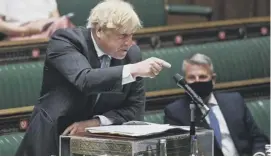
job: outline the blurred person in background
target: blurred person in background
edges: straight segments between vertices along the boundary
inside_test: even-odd
[[[0,33],[3,35],[2,40],[21,40],[30,39],[43,38],[50,37],[55,30],[62,28],[74,27],[67,16],[60,16],[58,11],[57,4],[55,0],[0,0]]]

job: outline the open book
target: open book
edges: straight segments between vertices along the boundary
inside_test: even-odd
[[[189,126],[173,126],[166,124],[160,124],[152,123],[137,121],[133,121],[125,123],[122,125],[114,125],[106,126],[92,127],[86,128],[86,131],[92,133],[99,134],[110,134],[127,136],[138,137],[143,136],[147,136],[154,135],[170,131],[177,131],[184,132],[189,131]]]

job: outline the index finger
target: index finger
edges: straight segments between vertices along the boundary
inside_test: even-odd
[[[155,58],[155,62],[156,61],[163,66],[167,68],[171,68],[171,64],[161,59],[157,58]]]

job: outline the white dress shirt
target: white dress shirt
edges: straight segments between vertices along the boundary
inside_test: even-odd
[[[130,72],[130,64],[126,64],[128,65],[124,65],[122,73],[122,85],[124,85],[135,81],[135,78],[133,78]],[[102,115],[96,115],[93,117],[98,117],[100,121],[101,125],[111,125],[112,123],[112,121],[108,118]],[[91,32],[91,37],[94,44],[95,49],[99,58],[104,55],[106,55],[98,46]],[[110,56],[109,56],[110,58],[112,57]]]
[[[208,106],[211,107],[218,121],[221,133],[221,147],[222,153],[226,156],[238,156],[238,153],[231,136],[227,125],[223,115],[220,109],[216,99],[215,98],[212,92],[211,95],[209,99],[208,104],[214,104],[214,106]],[[205,118],[205,119],[210,126],[210,124],[209,116],[208,114]]]

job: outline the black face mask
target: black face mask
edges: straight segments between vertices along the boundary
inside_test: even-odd
[[[197,94],[203,99],[209,96],[210,94],[213,90],[213,84],[211,79],[210,81],[204,82],[197,82],[188,84],[196,93]]]

